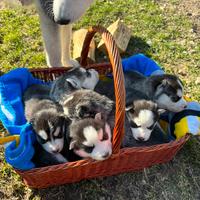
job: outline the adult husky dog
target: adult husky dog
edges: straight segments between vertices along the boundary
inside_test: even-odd
[[[47,65],[50,67],[55,67],[75,65],[78,63],[70,59],[70,46],[72,26],[71,24],[80,18],[91,4],[94,0],[20,0],[23,5],[28,5],[34,2],[36,5],[39,14],[42,33],[46,54]]]

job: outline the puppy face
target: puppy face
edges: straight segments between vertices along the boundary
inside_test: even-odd
[[[58,24],[67,24],[72,23],[79,19],[90,5],[93,1],[94,0],[83,0],[85,1],[79,0],[40,0],[42,7],[47,15]]]
[[[89,89],[94,90],[95,87],[99,80],[99,75],[97,71],[93,69],[90,69],[86,70],[84,68],[82,69],[85,70],[85,74],[86,75],[85,78],[84,82],[82,83],[82,87],[86,89]]]
[[[94,90],[95,87],[99,80],[99,75],[97,71],[93,69],[89,69],[87,70],[82,67],[77,67],[79,68],[74,68],[71,70],[67,72],[67,74],[69,78],[66,79],[73,87],[78,89],[79,88],[89,89]]]
[[[176,77],[172,75],[173,76],[167,76],[157,88],[156,91],[156,97],[157,95],[156,102],[157,102],[159,107],[167,110],[173,112],[179,112],[185,109],[187,105],[187,102],[184,100],[183,95],[184,91],[183,86],[180,80]]]
[[[37,140],[47,152],[52,153],[58,153],[63,149],[64,141],[64,135],[66,132],[66,119],[62,116],[56,113],[42,112],[41,112],[32,120],[33,128],[37,135]]]
[[[151,101],[142,100],[138,100],[138,101],[133,102],[133,104],[128,106],[126,109],[127,116],[131,127],[133,138],[139,141],[146,141],[150,138],[151,134],[151,133],[157,122],[159,118],[159,114],[157,109],[157,105]]]
[[[78,155],[83,158],[91,158],[95,160],[103,160],[109,157],[112,153],[111,132],[110,127],[106,122],[105,126],[102,122],[95,119],[91,119],[87,118],[89,119],[84,119],[79,121],[75,123],[70,128],[70,132],[72,139],[70,145],[70,149],[74,149],[74,152]]]

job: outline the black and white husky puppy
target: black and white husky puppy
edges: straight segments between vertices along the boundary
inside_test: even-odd
[[[160,113],[161,113],[165,110],[161,109],[158,109],[158,108],[157,104],[152,101],[148,99],[148,97],[143,94],[139,91],[128,91],[126,95],[126,115],[128,119],[132,133],[132,135],[136,141],[145,141],[149,140],[150,137],[153,130],[157,125],[158,127],[157,121],[158,123]]]
[[[84,88],[85,89],[89,89],[93,90],[99,80],[99,76],[97,71],[93,69],[85,69],[82,67],[75,67],[68,71],[64,74],[57,78],[53,83],[51,87],[50,95],[53,100],[60,103],[61,104],[65,101],[66,97],[66,95],[68,95],[72,92],[78,89]]]
[[[178,77],[174,75],[166,74],[159,75],[155,75],[148,77],[146,77],[141,74],[137,72],[132,71],[130,72],[126,72],[125,75],[125,83],[126,91],[136,90],[139,91],[145,95],[151,100],[157,103],[159,108],[165,109],[172,112],[179,112],[186,108],[187,104],[183,97],[184,91],[184,89],[182,83]]]
[[[87,118],[73,122],[70,126],[70,135],[71,141],[69,147],[70,151],[71,150],[73,149],[74,153],[82,158],[91,158],[97,160],[104,160],[108,158],[112,153],[112,144],[111,139],[112,137],[110,125],[102,120],[101,115],[100,113],[97,113],[94,118]]]
[[[25,107],[25,116],[27,121],[31,123],[36,134],[37,141],[46,152],[51,153],[48,155],[52,155],[51,159],[58,163],[62,163],[68,160],[59,153],[63,150],[64,142],[64,136],[66,133],[66,128],[70,122],[70,121],[65,118],[62,107],[51,100],[49,96],[50,87],[46,85],[33,85],[27,89],[24,94],[23,99]]]
[[[130,122],[129,124],[128,120],[125,120],[125,133],[121,146],[122,148],[127,147],[134,147],[149,146],[166,143],[170,141],[170,140],[167,135],[162,129],[159,125],[160,124],[156,124],[152,131],[150,136],[148,140],[146,141],[136,140],[133,135],[133,133],[131,129]]]

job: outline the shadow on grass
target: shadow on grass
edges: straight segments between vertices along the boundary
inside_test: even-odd
[[[125,57],[128,57],[133,55],[134,54],[142,53],[148,56],[149,54],[150,48],[151,48],[149,44],[142,38],[134,36],[132,36],[128,45],[126,52],[124,54]]]
[[[150,45],[146,43],[146,41],[142,38],[134,36],[132,36],[129,42],[126,52],[120,54],[122,58],[129,57],[135,54],[142,53],[148,56],[150,56],[149,51],[150,53]],[[106,52],[103,52],[97,49],[96,52],[96,61],[97,63],[104,62],[108,62],[107,50]]]

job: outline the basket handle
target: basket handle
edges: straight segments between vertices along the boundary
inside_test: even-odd
[[[112,66],[114,81],[115,95],[116,101],[115,122],[115,124],[113,134],[113,142],[112,140],[113,148],[113,153],[118,153],[119,151],[124,134],[124,130],[125,110],[125,95],[124,76],[122,66],[121,58],[117,47],[115,42],[111,34],[104,28],[100,26],[96,26],[89,28],[89,29],[84,42],[81,54],[81,59],[80,64],[83,66],[87,66],[87,58],[89,50],[90,43],[96,32],[100,33],[105,43],[108,53],[110,61]]]

